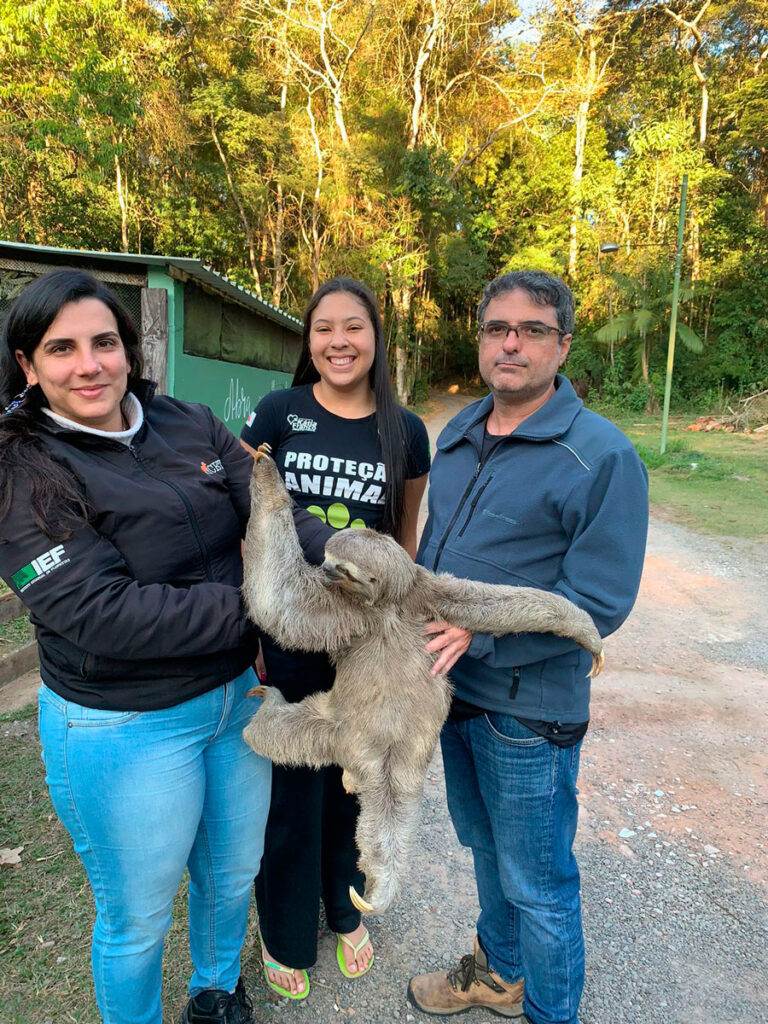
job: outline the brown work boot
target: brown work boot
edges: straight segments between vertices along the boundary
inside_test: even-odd
[[[488,969],[487,958],[476,937],[474,955],[470,954],[463,956],[458,966],[447,972],[439,972],[412,977],[408,987],[408,1000],[418,1009],[431,1015],[450,1015],[464,1012],[473,1008],[482,1008],[503,1017],[519,1019],[520,1024],[525,1022],[522,1006],[524,984],[522,979],[513,983],[504,982],[498,975]]]

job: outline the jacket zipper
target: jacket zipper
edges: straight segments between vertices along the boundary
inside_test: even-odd
[[[437,571],[438,564],[449,535],[454,527],[483,467],[493,456],[496,451],[500,448],[502,444],[497,444],[489,452],[484,463],[481,456],[477,463],[475,470],[463,494],[451,520],[439,543],[431,571]],[[473,500],[467,520],[459,533],[460,537],[466,528],[474,510],[477,501],[492,477],[486,482]],[[470,441],[473,446],[477,452],[474,442]]]
[[[439,543],[433,564],[432,571],[437,571],[439,561],[448,536],[453,528],[476,481],[482,468],[482,461],[478,461],[475,471],[466,488],[455,511],[453,516]]]
[[[458,537],[462,537],[472,518],[476,506],[484,491],[494,477],[492,473],[478,491],[472,501],[470,505],[469,511],[465,522],[458,533]]]
[[[131,444],[128,448],[138,465],[146,475],[170,487],[180,498],[184,506],[201,555],[206,577],[209,581],[213,581],[208,553],[204,542],[192,507],[187,497],[181,489],[171,481],[150,473],[136,448]]]
[[[512,675],[512,683],[509,694],[509,699],[513,701],[516,697],[519,689],[521,677],[521,667],[514,667]]]

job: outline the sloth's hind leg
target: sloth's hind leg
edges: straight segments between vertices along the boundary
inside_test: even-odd
[[[244,731],[244,739],[255,751],[278,764],[295,767],[304,765],[319,768],[335,762],[335,739],[337,726],[329,708],[328,693],[317,693],[297,703],[287,703],[278,689],[261,685],[250,692],[254,695],[263,697],[263,704]]]

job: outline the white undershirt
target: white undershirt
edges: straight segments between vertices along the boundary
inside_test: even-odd
[[[48,408],[43,408],[43,412],[62,427],[75,430],[120,442],[129,446],[134,436],[142,426],[144,418],[142,406],[136,397],[132,392],[127,392],[121,403],[121,412],[130,426],[125,430],[117,431],[106,431],[89,427],[55,413]]]

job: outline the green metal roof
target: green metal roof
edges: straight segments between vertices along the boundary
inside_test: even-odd
[[[74,262],[109,267],[116,271],[122,266],[127,273],[136,273],[139,267],[162,267],[174,276],[179,276],[199,282],[202,286],[236,302],[297,333],[301,333],[302,321],[274,306],[205,265],[198,259],[171,256],[105,252],[62,248],[21,243],[0,240],[0,258],[12,259],[61,265]]]

